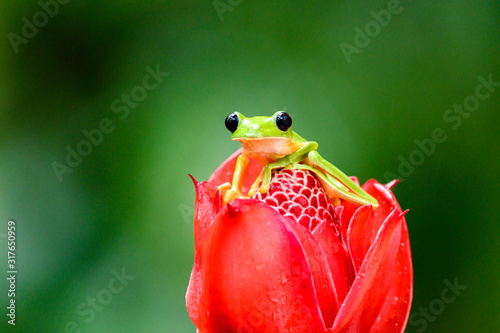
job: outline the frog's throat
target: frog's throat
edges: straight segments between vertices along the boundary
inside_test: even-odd
[[[298,150],[302,145],[288,138],[274,137],[267,137],[263,138],[236,138],[232,140],[241,141],[242,147],[242,154],[250,158],[252,158],[264,165],[271,163]]]

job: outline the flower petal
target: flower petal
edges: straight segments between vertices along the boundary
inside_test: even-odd
[[[401,240],[398,251],[394,271],[394,275],[391,288],[387,296],[382,309],[379,314],[375,323],[371,329],[370,333],[399,332],[403,332],[410,312],[411,303],[413,292],[413,272],[408,232],[407,226],[403,217]]]
[[[217,190],[216,186],[208,182],[203,182],[199,183],[190,175],[189,175],[192,179],[196,189],[195,209],[194,218],[194,233],[195,249],[197,249],[199,243],[206,229],[210,226],[221,207],[222,203],[221,192]]]
[[[324,219],[313,231],[312,233],[325,253],[333,279],[339,302],[341,305],[345,298],[353,281],[353,273],[351,265],[347,255],[347,250],[338,237],[331,226]]]
[[[344,236],[347,234],[347,229],[349,225],[350,220],[354,213],[354,212],[361,206],[357,204],[350,201],[345,200],[341,200],[341,204],[343,208],[340,224],[341,228],[341,235]],[[350,176],[351,180],[353,180],[359,187],[359,180],[354,176]]]
[[[377,200],[380,206],[374,211],[374,218],[375,222],[374,228],[378,230],[381,224],[394,209],[402,210],[394,195],[390,189],[382,184],[373,179],[369,179],[363,186],[363,189]]]
[[[205,309],[207,309],[207,299],[202,297],[205,281],[201,267],[201,259],[198,251],[195,254],[195,260],[191,274],[190,280],[186,294],[186,304],[189,315],[195,326],[200,327],[207,327],[207,317]]]
[[[353,215],[355,211],[361,207],[356,205],[357,204],[343,201],[340,206],[335,207],[335,213],[338,217],[338,222],[340,233],[341,239],[347,244],[348,230],[349,226]],[[351,208],[355,207],[355,209]]]
[[[219,166],[214,172],[211,176],[208,181],[218,186],[223,184],[227,182],[232,182],[232,180],[236,164],[236,161],[242,150],[241,148],[236,151]],[[260,173],[263,167],[260,163],[253,159],[249,159],[249,162],[246,169],[242,185],[242,191],[245,195],[249,190]]]
[[[333,332],[337,333],[350,332],[364,333],[369,331],[381,309],[384,303],[385,297],[390,289],[393,276],[396,257],[400,243],[402,215],[399,211],[394,210],[384,222],[376,238],[366,256],[364,261],[348,294],[338,314],[333,327]]]
[[[387,189],[392,190],[392,189],[396,184],[400,183],[400,180],[399,179],[395,179],[390,182],[384,185]]]
[[[373,234],[375,235],[383,222],[392,211],[396,208],[401,209],[391,190],[391,189],[398,181],[393,181],[385,186],[370,178],[362,187],[365,191],[377,200],[379,204],[378,208],[374,210],[374,220],[373,229],[375,230]],[[344,207],[340,225],[346,228],[350,224],[351,219],[354,214],[361,206],[355,203],[343,200],[341,205]]]
[[[327,258],[319,243],[307,229],[298,223],[290,219],[290,224],[296,233],[305,253],[311,271],[316,294],[323,318],[326,327],[331,327],[339,308],[339,302]]]
[[[347,243],[354,266],[355,272],[358,272],[369,249],[378,231],[372,228],[374,217],[373,209],[371,205],[366,205],[357,209],[351,219],[347,233]]]
[[[378,208],[373,210],[368,206],[358,206],[350,202],[343,202],[344,210],[341,216],[341,224],[345,229],[345,223],[349,223],[347,234],[347,242],[355,267],[356,271],[359,269],[366,253],[373,242],[382,224],[390,213],[396,209],[401,213],[401,209],[395,197],[389,188],[372,179],[363,184],[363,189],[377,200],[379,204]]]
[[[205,233],[196,256],[191,282],[202,285],[188,290],[188,310],[193,321],[199,329],[205,333],[236,332],[326,332],[314,290],[311,272],[302,247],[296,234],[289,224],[289,220],[283,217],[265,203],[250,199],[235,199],[225,206]],[[189,294],[190,290],[200,295]]]
[[[203,315],[203,310],[207,304],[201,304],[202,300],[201,297],[202,289],[204,284],[203,277],[200,267],[200,259],[198,253],[198,249],[202,238],[205,232],[213,222],[216,215],[221,208],[222,200],[220,191],[218,191],[216,186],[208,182],[204,182],[198,183],[193,176],[189,175],[193,181],[196,189],[196,194],[194,220],[195,259],[186,296],[186,304],[191,318],[196,325],[202,325],[198,320],[206,320]]]

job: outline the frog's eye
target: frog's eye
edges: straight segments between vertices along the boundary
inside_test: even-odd
[[[228,130],[232,133],[236,130],[238,126],[239,120],[238,114],[235,112],[233,112],[226,117],[225,121],[225,125]]]
[[[292,124],[292,120],[289,114],[285,112],[281,111],[282,112],[277,113],[276,118],[276,125],[278,128],[279,129],[284,132],[288,130],[291,126]]]

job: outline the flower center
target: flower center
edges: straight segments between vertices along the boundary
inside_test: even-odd
[[[312,172],[307,170],[287,169],[283,169],[272,174],[269,191],[264,194],[257,192],[252,198],[260,200],[277,210],[282,216],[290,218],[299,223],[311,231],[318,225],[320,221],[325,220],[332,226],[338,235],[338,228],[335,219],[334,207],[330,202],[321,185]]]

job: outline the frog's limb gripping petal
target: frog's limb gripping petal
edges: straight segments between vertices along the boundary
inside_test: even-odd
[[[271,180],[271,176],[272,170],[280,167],[279,165],[275,165],[276,163],[275,161],[274,163],[268,164],[264,167],[264,176],[259,190],[261,194],[266,194],[269,190]]]
[[[219,190],[224,194],[226,192],[230,189],[231,189],[231,183],[227,182],[225,183],[220,185],[216,188]]]
[[[327,175],[320,170],[314,167],[308,165],[302,164],[294,164],[294,169],[304,169],[313,172],[318,179],[322,185],[327,195],[330,199],[335,198],[339,198],[357,203],[363,205],[368,204],[364,201],[361,201],[357,195],[353,193],[346,191],[344,186],[340,187],[337,186],[338,182],[332,183],[327,176]]]
[[[233,189],[231,187],[223,196],[223,206],[224,206],[228,203],[234,199],[243,197],[239,194]]]
[[[222,199],[222,206],[224,206],[232,199],[234,195],[234,190],[233,192],[231,183],[227,182],[222,184],[217,187],[217,190],[220,191]]]
[[[259,175],[256,179],[248,193],[248,197],[250,198],[259,190],[261,182],[262,182],[265,174],[265,168],[263,168]]]
[[[242,186],[244,174],[249,162],[249,158],[243,155],[239,155],[237,159],[235,169],[234,176],[233,174],[232,187],[233,191],[237,193],[240,197],[242,194]]]
[[[242,188],[244,175],[249,162],[249,159],[245,156],[239,155],[236,160],[232,183],[227,182],[219,186],[218,189],[221,190],[222,195],[223,199],[223,207],[229,202],[236,198],[241,198],[245,196],[242,193]]]
[[[326,177],[330,182],[334,184],[340,189],[345,190],[343,191],[348,191],[349,189],[343,184],[336,179],[328,173],[324,173]]]
[[[371,204],[374,210],[379,206],[377,200],[367,193],[345,174],[332,164],[320,156],[317,151],[310,151],[308,155],[308,159],[312,166],[319,169],[320,173],[324,173],[323,179],[320,176],[322,184],[328,192],[329,189],[336,193],[341,198],[362,205]]]
[[[304,142],[300,148],[296,151],[279,159],[272,163],[268,164],[264,167],[264,177],[261,184],[260,189],[260,193],[265,194],[269,189],[271,179],[271,175],[273,170],[283,168],[295,163],[299,163],[306,159],[309,153],[313,150],[317,149],[319,145],[315,142],[312,141],[308,142]]]

